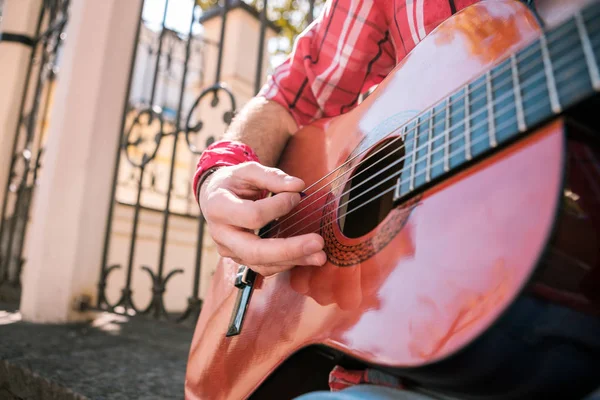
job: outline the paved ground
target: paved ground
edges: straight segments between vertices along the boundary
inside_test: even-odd
[[[33,399],[38,400],[53,399],[182,399],[185,368],[189,345],[194,331],[190,328],[169,323],[136,318],[132,319],[104,313],[92,324],[53,325],[39,325],[20,321],[20,314],[8,305],[0,303],[0,399]]]

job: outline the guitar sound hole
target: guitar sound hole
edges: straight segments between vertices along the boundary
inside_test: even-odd
[[[403,142],[398,138],[391,138],[375,146],[363,159],[360,165],[354,171],[351,178],[345,186],[338,211],[340,228],[345,237],[356,238],[365,235],[381,223],[393,208],[393,202],[394,190],[389,189],[395,187],[400,173],[403,167],[404,149]]]

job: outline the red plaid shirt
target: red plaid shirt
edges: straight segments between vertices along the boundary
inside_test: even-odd
[[[346,112],[356,106],[360,95],[374,85],[380,83],[393,68],[432,30],[455,12],[474,3],[479,0],[327,0],[323,12],[297,39],[292,53],[284,63],[277,67],[259,94],[284,106],[291,114],[299,126],[304,126],[319,118],[336,116]]]
[[[382,81],[403,58],[429,33],[455,12],[480,0],[327,0],[323,12],[297,39],[292,53],[284,63],[277,67],[259,94],[282,105],[291,113],[300,128],[319,118],[336,116],[350,110],[358,104],[360,94]],[[330,373],[330,388],[335,391],[360,383],[382,384],[376,379],[371,379],[368,371],[348,371],[338,367]],[[401,389],[402,385],[400,381],[385,384]]]

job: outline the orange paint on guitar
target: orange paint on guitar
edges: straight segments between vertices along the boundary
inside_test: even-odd
[[[430,189],[391,212],[379,227],[363,237],[350,239],[341,234],[338,224],[333,224],[327,244],[329,249],[355,248],[339,257],[359,260],[376,246],[368,240],[379,236],[390,221],[404,225],[384,248],[355,265],[340,267],[328,262],[324,267],[303,267],[265,279],[258,278],[240,335],[225,338],[237,291],[233,284],[238,265],[227,259],[222,260],[215,274],[193,338],[186,380],[186,399],[239,399],[247,397],[284,361],[301,348],[320,343],[370,363],[400,367],[416,367],[439,361],[461,350],[489,328],[520,293],[530,277],[552,230],[562,189],[565,144],[562,124],[559,120]],[[431,33],[358,108],[339,118],[321,121],[298,132],[289,143],[279,167],[311,184],[343,163],[359,144],[368,145],[378,142],[382,136],[477,75],[501,57],[517,49],[539,34],[534,19],[525,7],[513,1],[482,2],[463,11]],[[276,229],[276,234],[325,204],[325,198]],[[306,231],[318,229],[322,213],[317,212],[299,224]]]

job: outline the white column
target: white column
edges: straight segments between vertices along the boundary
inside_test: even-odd
[[[99,275],[117,146],[120,138],[121,123],[136,32],[142,4],[142,0],[72,0],[53,108],[51,114],[44,165],[33,211],[22,284],[21,312],[25,320],[37,322],[63,322],[83,319],[90,316],[74,311],[73,303],[80,295],[87,295],[95,300]]]
[[[4,196],[10,164],[15,133],[19,117],[20,107],[32,48],[22,43],[5,41],[0,41],[0,205]],[[30,38],[34,36],[41,8],[42,0],[4,0],[3,14],[0,24],[0,33],[22,35]]]

